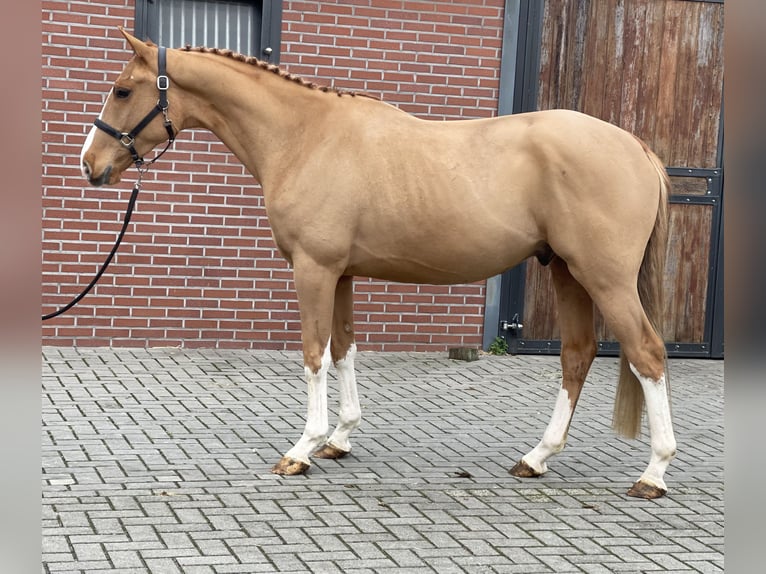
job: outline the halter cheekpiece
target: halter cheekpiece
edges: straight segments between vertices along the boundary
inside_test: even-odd
[[[175,134],[172,123],[168,116],[167,112],[169,105],[167,97],[167,93],[170,83],[169,78],[166,73],[166,47],[158,46],[158,74],[156,83],[159,94],[158,102],[152,110],[129,132],[121,132],[98,118],[94,122],[95,126],[116,139],[128,150],[137,168],[141,168],[144,164],[143,158],[139,156],[134,146],[136,137],[160,112],[164,118],[164,126],[168,134],[168,141],[166,147],[148,163],[154,163],[169,147],[175,139]]]

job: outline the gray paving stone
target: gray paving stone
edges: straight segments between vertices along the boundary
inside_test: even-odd
[[[537,479],[520,480],[506,470],[537,443],[551,413],[558,389],[560,369],[557,357],[488,357],[469,363],[449,360],[446,353],[360,353],[358,375],[364,420],[354,436],[354,451],[343,460],[317,460],[306,477],[277,477],[268,470],[302,433],[305,388],[300,352],[161,349],[90,349],[44,348],[43,352],[42,503],[42,572],[115,574],[338,573],[672,572],[722,572],[724,564],[723,399],[723,361],[670,360],[674,412],[679,454],[668,472],[669,496],[655,501],[632,500],[624,494],[643,469],[649,456],[648,435],[632,441],[614,436],[609,429],[617,362],[611,358],[596,359],[578,407],[566,449],[549,462],[550,472]],[[334,373],[329,384],[331,417],[338,409]]]

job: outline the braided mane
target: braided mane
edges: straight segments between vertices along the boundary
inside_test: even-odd
[[[339,96],[349,95],[353,97],[360,96],[376,99],[375,97],[365,93],[325,86],[321,86],[313,82],[308,81],[283,70],[277,66],[260,60],[254,57],[245,55],[230,49],[209,48],[201,46],[197,47],[191,47],[188,43],[182,50],[189,52],[195,52],[219,55],[225,57],[251,65],[258,67],[264,70],[269,71],[287,80],[291,81],[308,88],[325,92],[335,93]]]

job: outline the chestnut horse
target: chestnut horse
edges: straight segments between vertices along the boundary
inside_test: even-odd
[[[113,185],[133,162],[141,169],[141,156],[185,128],[205,128],[215,133],[262,185],[266,209],[276,244],[293,269],[300,311],[308,406],[305,431],[272,470],[285,476],[306,472],[311,457],[340,458],[352,449],[348,438],[361,420],[354,370],[353,275],[410,283],[450,284],[474,282],[501,273],[533,255],[551,268],[560,322],[562,381],[552,416],[540,442],[509,471],[515,476],[534,477],[547,471],[547,458],[564,448],[572,415],[597,348],[594,326],[594,303],[621,345],[621,367],[612,426],[623,435],[637,436],[645,405],[651,441],[651,458],[645,471],[627,494],[651,499],[667,493],[663,475],[675,452],[665,368],[665,346],[657,330],[664,310],[661,289],[667,239],[669,182],[662,163],[639,139],[617,127],[575,111],[555,110],[464,121],[424,121],[373,98],[311,84],[255,59],[225,50],[203,48],[167,49],[141,41],[120,29],[135,53],[115,83],[80,155],[83,174],[94,185]],[[340,389],[339,423],[328,439],[327,372],[335,363]]]

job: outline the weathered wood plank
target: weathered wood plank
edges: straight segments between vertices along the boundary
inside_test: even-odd
[[[660,83],[660,65],[661,59],[658,53],[659,39],[661,39],[664,25],[666,2],[649,2],[646,6],[646,17],[644,35],[642,42],[642,57],[640,81],[636,111],[637,119],[634,133],[650,145],[655,129]]]
[[[707,179],[703,177],[691,177],[671,176],[670,178],[674,195],[706,195],[708,187]]]
[[[527,260],[524,309],[524,324],[523,337],[534,340],[554,340],[560,338],[555,301],[555,295],[549,270],[541,265],[535,258]]]
[[[608,3],[594,0],[591,4],[589,25],[584,33],[587,37],[585,55],[587,62],[586,66],[587,72],[583,75],[582,106],[581,110],[596,117],[603,117],[605,79],[609,69],[606,52],[603,48],[606,42],[609,27],[607,22],[608,12]]]
[[[722,5],[702,4],[700,8],[695,67],[693,75],[693,90],[696,95],[692,112],[692,125],[698,127],[693,137],[689,141],[689,154],[690,162],[699,167],[714,167],[719,165],[716,146],[718,137],[723,80],[723,10]]]
[[[664,333],[667,341],[703,342],[707,292],[709,277],[709,256],[710,252],[713,208],[709,205],[694,205],[672,204],[670,211],[670,234],[667,255],[667,263],[664,289],[667,294]]]
[[[645,2],[630,1],[625,3],[625,8],[623,14],[623,65],[620,100],[618,104],[620,108],[620,120],[619,125],[632,133],[636,133],[637,106],[644,104],[639,92],[639,88],[643,74],[642,66],[644,53],[647,49],[645,39],[646,7]]]
[[[607,7],[607,36],[604,48],[607,55],[608,68],[604,81],[604,93],[603,110],[600,118],[620,126],[620,114],[619,103],[621,99],[622,80],[623,46],[624,3],[620,1],[611,1],[606,3]]]
[[[675,79],[678,72],[678,61],[677,57],[680,38],[680,25],[682,14],[680,10],[682,4],[678,2],[665,2],[664,24],[661,29],[661,36],[659,40],[659,48],[657,56],[660,62],[660,79],[655,110],[655,125],[654,132],[645,136],[647,142],[666,165],[674,165],[671,149],[674,130],[674,119],[677,107],[676,96],[676,84]]]
[[[693,91],[693,80],[691,76],[694,70],[693,64],[695,57],[694,51],[698,30],[698,17],[700,2],[686,2],[682,8],[682,12],[678,54],[678,72],[675,77],[676,87],[675,91],[676,95],[674,114],[674,127],[671,142],[671,154],[670,165],[677,166],[688,166],[695,165],[689,162],[688,147],[689,138],[694,137],[691,115],[695,95]]]

